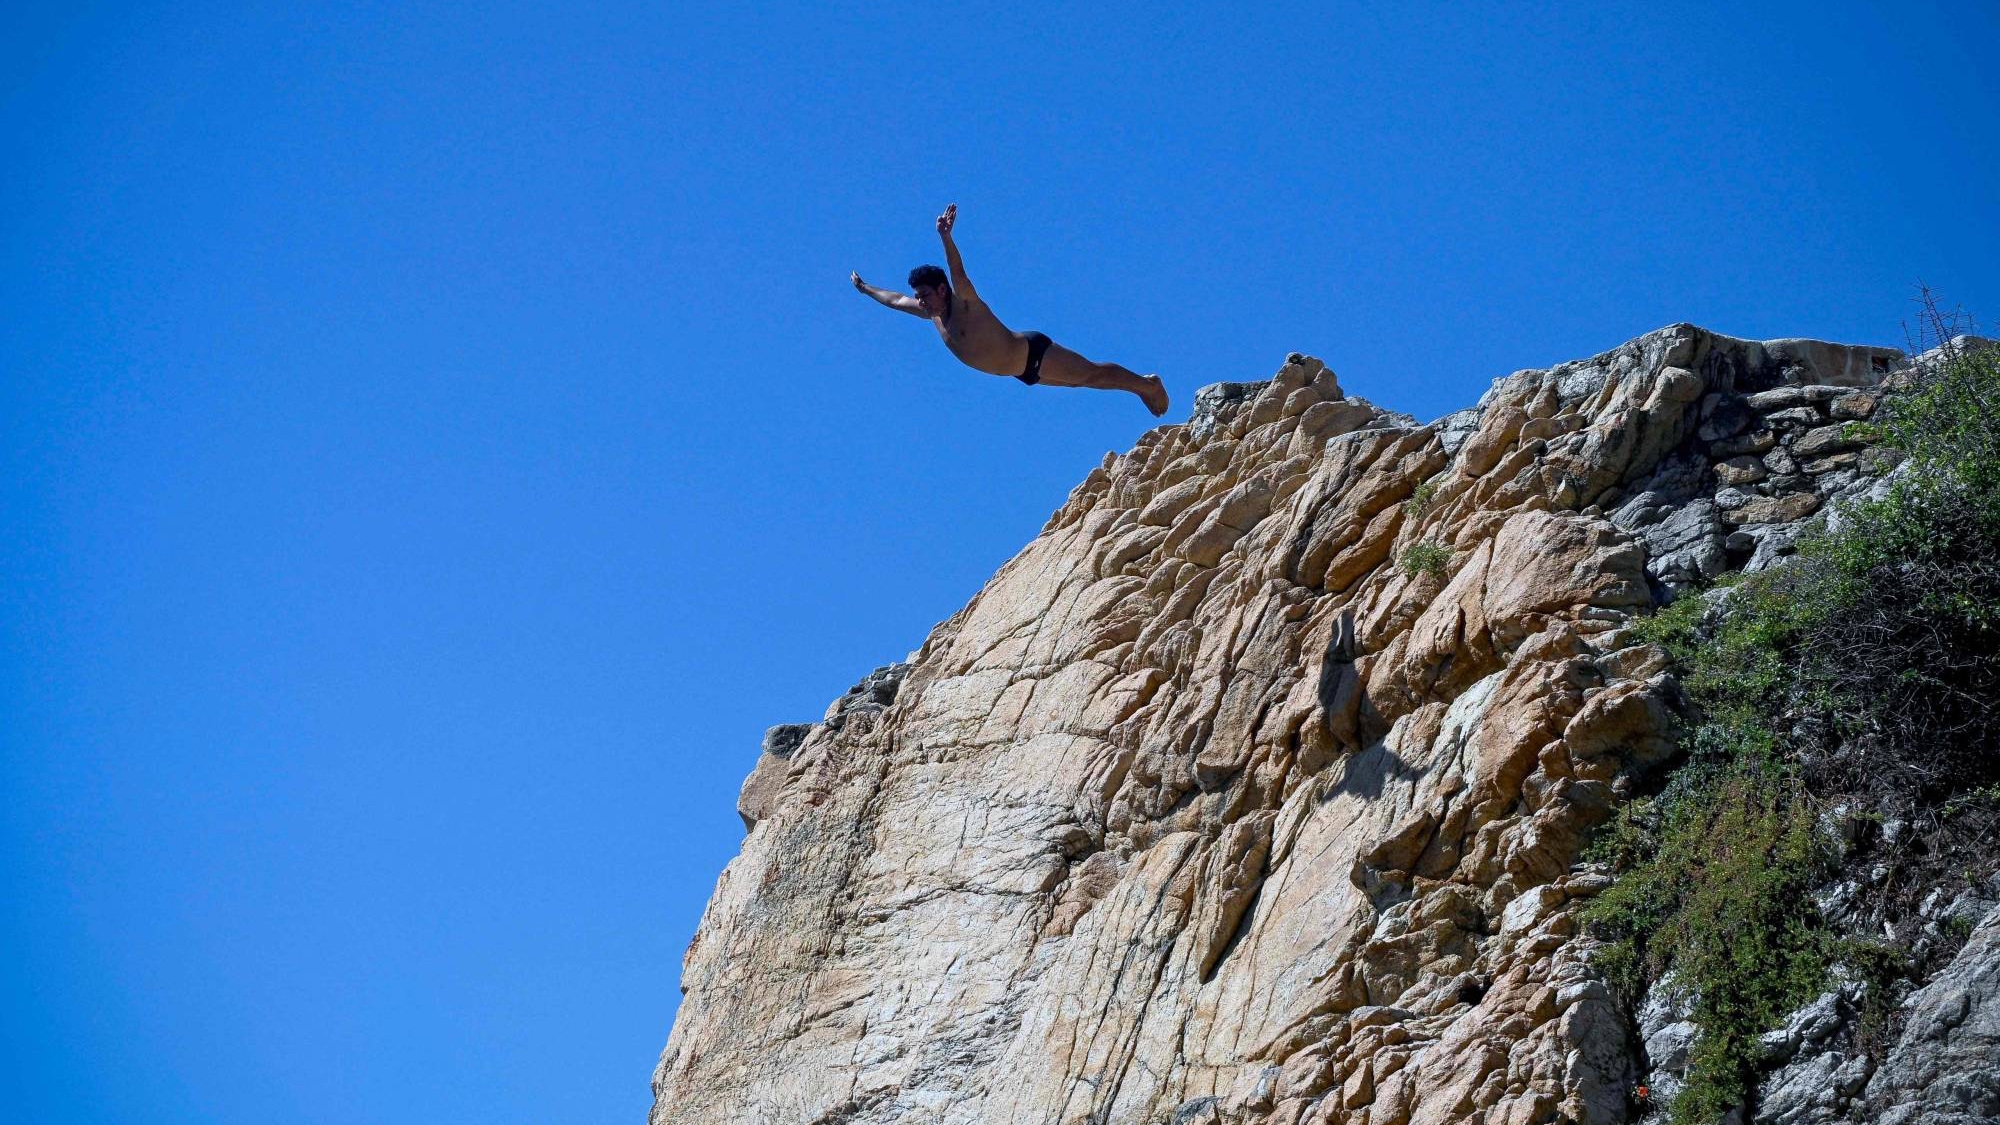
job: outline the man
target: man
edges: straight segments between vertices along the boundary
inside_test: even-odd
[[[1123,390],[1138,395],[1155,417],[1166,413],[1169,397],[1159,376],[1141,376],[1115,364],[1092,362],[1039,332],[1017,333],[1004,326],[980,297],[967,277],[952,234],[957,208],[952,203],[936,221],[950,273],[934,265],[920,266],[908,275],[914,297],[866,284],[856,272],[850,276],[854,287],[886,306],[931,320],[948,348],[962,363],[986,373],[1014,377],[1027,384]]]

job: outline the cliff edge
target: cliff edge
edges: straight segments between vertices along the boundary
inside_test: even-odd
[[[1205,387],[1190,423],[1158,428],[1090,473],[1029,545],[904,663],[877,671],[810,725],[773,728],[739,803],[750,834],[721,877],[683,966],[684,1003],[654,1078],[654,1122],[1367,1123],[1627,1121],[1650,1064],[1639,1030],[1594,972],[1578,914],[1611,880],[1578,860],[1584,838],[1672,757],[1680,696],[1661,649],[1637,639],[1631,622],[1707,579],[1781,563],[1810,519],[1880,486],[1897,458],[1842,423],[1866,417],[1906,363],[1899,351],[1798,340],[1750,342],[1676,324],[1593,358],[1501,378],[1475,407],[1426,425],[1343,395],[1333,371],[1294,354],[1269,382]]]

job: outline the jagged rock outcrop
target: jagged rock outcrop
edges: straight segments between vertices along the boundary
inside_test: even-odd
[[[654,1122],[1442,1123],[1626,1121],[1647,1050],[1593,972],[1577,914],[1608,880],[1575,864],[1583,837],[1670,755],[1679,696],[1659,650],[1634,642],[1626,624],[1704,577],[1782,559],[1805,519],[1868,488],[1890,462],[1842,424],[1868,414],[1899,353],[1805,341],[1745,342],[1679,324],[1592,359],[1500,379],[1476,407],[1427,426],[1346,397],[1322,363],[1293,355],[1271,381],[1204,389],[1189,424],[1158,428],[1089,474],[1033,541],[903,664],[878,671],[813,725],[775,728],[739,802],[750,836],[722,877],[684,964],[685,1002],[655,1076]]]
[[[1905,1003],[1909,1014],[1903,1033],[1867,1086],[1863,1103],[1870,1118],[1888,1125],[1965,1125],[2000,1120],[2000,905],[1988,910],[1954,960]]]

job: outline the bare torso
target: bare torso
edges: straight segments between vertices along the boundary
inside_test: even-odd
[[[983,300],[954,293],[951,300],[951,315],[948,319],[937,317],[930,318],[949,350],[964,364],[989,374],[1014,376],[1021,374],[1027,363],[1028,342],[1026,337],[1009,329],[1000,322]]]

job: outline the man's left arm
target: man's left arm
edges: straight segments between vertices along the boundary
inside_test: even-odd
[[[929,315],[918,301],[910,296],[867,284],[860,277],[857,272],[851,272],[851,281],[857,290],[886,306],[922,318],[928,319]]]

